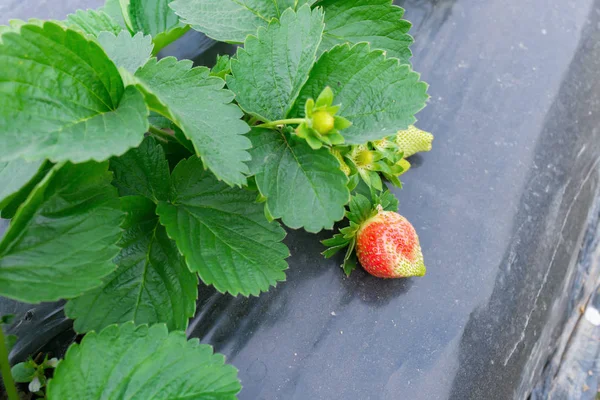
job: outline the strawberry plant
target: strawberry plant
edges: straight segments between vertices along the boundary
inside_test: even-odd
[[[399,176],[411,166],[405,157],[430,149],[433,136],[412,126],[428,98],[427,86],[409,64],[411,39],[402,9],[385,0],[248,0],[108,0],[102,9],[75,12],[62,21],[14,21],[0,28],[0,149],[0,211],[11,222],[0,243],[0,295],[28,303],[68,299],[65,311],[84,340],[71,346],[46,383],[46,369],[55,366],[54,360],[21,363],[13,370],[19,382],[28,382],[49,399],[106,399],[234,398],[241,388],[236,371],[208,346],[184,337],[189,318],[195,314],[198,281],[230,295],[256,296],[285,279],[289,250],[283,242],[287,227],[317,233],[348,217],[349,225],[325,242],[327,258],[347,247],[343,266],[347,274],[356,267],[355,250],[367,271],[384,278],[423,275],[424,267],[415,231],[407,221],[395,213],[398,203],[383,182],[401,186]],[[218,41],[240,45],[234,57],[220,56],[211,69],[171,57],[157,58],[157,52],[192,28]],[[10,399],[15,398],[4,339],[0,334],[0,364]]]

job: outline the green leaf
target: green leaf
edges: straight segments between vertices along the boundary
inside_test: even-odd
[[[236,57],[231,60],[232,75],[227,77],[227,85],[236,95],[236,100],[242,109],[266,122],[285,118],[291,108],[307,78],[308,74],[316,59],[316,54],[324,27],[322,10],[318,9],[311,12],[309,5],[299,8],[297,13],[290,9],[283,13],[280,22],[276,20],[272,21],[267,28],[259,28],[257,36],[249,36],[246,40],[243,48],[238,48]]]
[[[165,46],[181,36],[189,29],[179,22],[179,18],[168,5],[174,0],[130,0],[129,7],[129,15],[131,20],[133,31],[142,32],[146,35],[151,35],[154,39],[156,47],[154,52],[157,52]]]
[[[146,92],[146,97],[151,109],[167,117],[177,124],[193,143],[197,153],[201,157],[204,164],[220,179],[231,185],[245,185],[248,169],[244,162],[251,158],[247,151],[251,146],[251,142],[244,135],[249,129],[248,125],[240,119],[244,115],[236,105],[230,104],[234,97],[231,91],[223,89],[224,81],[220,78],[209,76],[209,69],[205,67],[192,68],[192,61],[187,60],[178,62],[174,57],[168,57],[158,61],[152,59],[135,74],[139,86]]]
[[[253,145],[252,160],[249,164],[252,173],[256,175],[256,182],[261,194],[267,198],[266,205],[274,218],[281,218],[286,225],[294,229],[302,227],[310,232],[317,232],[323,229],[332,229],[334,222],[341,220],[344,216],[344,205],[351,199],[347,186],[348,180],[345,174],[340,170],[338,161],[327,149],[313,150],[303,140],[273,130],[254,128],[250,135]]]
[[[15,318],[15,315],[13,314],[8,314],[0,316],[0,324],[12,324]]]
[[[0,162],[0,210],[12,201],[12,200],[18,193],[37,173],[44,162],[45,161],[39,161],[27,162],[23,160],[18,159],[8,162]]]
[[[153,54],[157,54],[161,50],[184,35],[190,28],[189,24],[183,26],[179,26],[159,34],[153,38],[154,46],[154,50]]]
[[[397,6],[393,5],[392,0],[324,0],[318,4],[323,7],[325,15],[325,23],[326,27],[321,45],[319,49],[319,54],[330,49],[339,44],[350,43],[369,42],[372,48],[386,51],[388,57],[399,58],[402,64],[408,64],[412,54],[409,48],[413,42],[413,38],[407,33],[411,26],[410,22],[403,20],[404,10]]]
[[[237,43],[243,43],[247,35],[256,34],[258,27],[267,27],[272,18],[279,18],[284,11],[290,7],[298,9],[305,4],[312,5],[317,0],[246,0],[242,1],[236,0],[176,0],[171,3],[171,7],[181,18],[183,23],[190,24],[195,29],[218,41]]]
[[[120,196],[127,196],[136,195],[143,196],[155,202],[168,200],[170,187],[170,172],[163,148],[151,137],[147,137],[138,148],[132,149],[120,157],[111,159],[110,164],[111,169],[114,173],[113,185],[118,188]]]
[[[134,87],[124,88],[119,72],[97,43],[86,38],[76,31],[64,29],[54,23],[46,22],[43,26],[25,25],[20,28],[20,33],[12,32],[3,33],[0,45],[0,59],[3,66],[0,70],[0,125],[4,128],[0,138],[0,161],[8,161],[18,158],[37,160],[48,158],[53,162],[66,161],[81,162],[89,160],[101,160],[124,153],[128,148],[137,146],[143,140],[143,134],[148,128],[148,111],[141,93]]]
[[[168,5],[174,0],[130,0],[129,7],[129,13],[134,31],[141,32],[147,35],[155,36],[180,25],[179,18]]]
[[[30,360],[26,362],[22,362],[15,365],[11,368],[11,373],[15,382],[20,383],[26,383],[31,382],[37,371],[33,364]]]
[[[112,175],[108,170],[108,163],[89,162],[84,164],[65,164],[61,167],[56,166],[36,187],[23,205],[19,209],[0,243],[0,295],[30,303],[74,297],[101,284],[101,279],[114,270],[115,266],[111,261],[118,252],[117,242],[121,232],[119,228],[122,217],[116,189],[110,185]]]
[[[5,335],[5,343],[7,351],[9,354],[14,347],[17,342],[18,339],[16,335],[12,334],[7,334],[9,335]]]
[[[176,241],[178,247],[185,257],[189,268],[193,271],[197,271],[204,282],[214,286],[217,290],[235,295],[256,295],[281,281],[285,280],[284,270],[288,268],[285,260],[289,255],[289,249],[281,242],[285,236],[285,232],[277,222],[270,223],[265,219],[262,206],[254,202],[256,195],[250,191],[231,187],[219,182],[210,174],[204,171],[202,164],[196,156],[181,162],[172,173],[173,195],[170,203],[159,203],[158,210],[161,223],[165,226],[170,237]]]
[[[413,71],[409,65],[401,65],[397,59],[387,58],[381,50],[370,51],[368,43],[360,43],[352,47],[345,45],[337,46],[322,55],[311,71],[309,79],[300,94],[291,114],[295,116],[303,115],[304,105],[307,99],[316,97],[324,87],[330,86],[334,89],[336,103],[341,103],[339,114],[352,122],[352,126],[344,130],[343,134],[347,144],[362,144],[368,141],[377,140],[394,134],[399,130],[405,129],[416,121],[415,114],[423,108],[428,98],[427,91],[428,85],[419,80],[419,75]]]
[[[54,373],[54,377],[48,383],[47,394],[49,400],[116,399],[146,400],[151,399],[199,399],[234,400],[241,387],[237,377],[237,371],[234,367],[224,364],[225,360],[221,354],[214,354],[211,346],[199,344],[197,339],[186,341],[185,333],[180,331],[168,333],[166,326],[161,324],[149,327],[145,325],[134,327],[134,323],[127,323],[120,326],[114,325],[108,327],[99,333],[91,332],[84,337],[81,343],[71,345],[64,359],[60,361]]]
[[[70,14],[67,17],[65,24],[68,28],[75,29],[91,36],[96,37],[103,31],[110,32],[116,35],[123,29],[119,24],[103,11],[90,9],[85,11],[81,10],[77,10],[76,13]]]
[[[116,37],[113,33],[107,32],[101,32],[98,36],[97,40],[103,48],[106,53],[117,66],[124,68],[132,74],[133,74],[150,59],[153,49],[152,36],[145,36],[141,33],[137,33],[132,37],[130,32],[123,30]]]
[[[128,29],[123,13],[120,0],[106,0],[105,5],[98,10],[104,11],[107,14],[123,29]]]
[[[30,178],[19,190],[4,201],[0,202],[0,217],[6,219],[12,219],[17,211],[18,207],[25,202],[30,193],[41,180],[45,177],[48,172],[52,168],[53,164],[47,161],[43,161],[38,170],[33,177]],[[19,159],[8,162],[11,163],[28,163],[22,160]],[[4,181],[0,178],[0,182]]]
[[[217,55],[217,58],[215,64],[210,72],[211,76],[217,76],[225,80],[225,76],[231,73],[231,68],[230,59],[229,55]]]
[[[66,316],[75,320],[74,329],[81,333],[93,330],[98,331],[111,324],[133,321],[137,324],[153,324],[159,322],[165,323],[170,330],[186,330],[188,319],[194,315],[197,295],[198,278],[187,267],[174,242],[167,235],[166,231],[158,222],[154,203],[145,198],[137,196],[121,197],[122,208],[128,215],[123,226],[125,231],[119,244],[122,250],[115,260],[117,268],[113,273],[105,278],[103,285],[68,302],[65,309]]]

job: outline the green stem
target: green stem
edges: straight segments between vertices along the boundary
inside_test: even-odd
[[[166,141],[172,141],[177,139],[172,135],[166,132],[151,125],[150,126],[148,131],[154,136],[161,140]]]
[[[6,345],[5,337],[1,325],[0,326],[0,370],[4,384],[9,400],[19,400],[16,388],[12,376],[11,369],[8,357],[8,351]]]
[[[251,117],[248,122],[248,125],[252,126],[258,122],[258,118],[256,117]]]
[[[263,128],[271,128],[276,127],[280,125],[297,124],[301,124],[307,121],[303,118],[293,118],[291,119],[284,119],[270,122],[259,125],[256,127]]]

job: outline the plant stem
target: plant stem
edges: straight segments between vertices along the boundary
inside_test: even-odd
[[[301,124],[306,121],[305,120],[304,118],[294,118],[290,119],[286,119],[274,121],[262,124],[257,126],[257,127],[266,128],[272,128],[280,125],[297,124]]]
[[[257,121],[258,123],[258,118],[256,117],[251,117],[248,122],[248,125],[253,126]]]
[[[172,135],[166,132],[151,125],[150,126],[148,131],[154,136],[161,140],[166,141],[172,141],[177,139]]]
[[[16,388],[12,377],[10,365],[8,357],[8,351],[6,345],[5,337],[2,329],[2,325],[0,323],[0,370],[4,384],[5,389],[7,393],[9,400],[19,400]]]

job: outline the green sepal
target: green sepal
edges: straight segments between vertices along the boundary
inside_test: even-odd
[[[332,145],[338,145],[343,144],[345,140],[343,136],[336,130],[333,131],[327,135],[327,137]]]
[[[397,175],[394,175],[384,174],[384,177],[394,186],[400,188],[402,188],[402,183],[399,179]]]
[[[328,86],[323,89],[323,91],[318,95],[315,106],[318,108],[331,106],[333,102],[334,96],[332,89]]]
[[[322,147],[323,143],[328,146],[340,145],[345,142],[345,138],[339,131],[349,127],[353,124],[345,118],[335,115],[340,109],[342,105],[332,105],[334,98],[333,92],[328,85],[318,96],[316,101],[309,97],[304,104],[304,114],[306,118],[304,122],[297,127],[296,132],[297,136],[306,140],[310,147],[316,150]],[[329,114],[333,119],[333,128],[329,129],[326,133],[322,133],[317,130],[317,123],[314,119],[316,112]]]
[[[399,161],[398,165],[402,168],[402,172],[400,173],[404,173],[410,169],[411,165],[409,161],[405,159],[403,159]]]
[[[330,258],[341,250],[347,247],[348,245],[348,243],[344,243],[346,244],[335,246],[329,247],[328,249],[321,253],[326,258]]]
[[[343,130],[349,128],[352,124],[352,122],[343,117],[339,116],[335,115],[337,116],[334,116],[334,128],[338,130]],[[339,106],[336,107],[338,108],[335,112],[339,111]]]
[[[315,105],[315,101],[311,98],[309,98],[306,103],[305,106],[305,113],[306,117],[311,118],[312,116],[313,110]]]
[[[330,139],[330,134],[320,134],[318,131],[314,130],[313,130],[315,133],[315,135],[321,142],[326,144],[330,146],[332,145],[332,143]]]
[[[351,272],[357,268],[357,264],[356,257],[354,251],[356,240],[352,239],[346,253],[342,267],[346,276],[350,276]]]
[[[342,245],[346,245],[348,244],[348,240],[341,234],[336,234],[332,237],[321,241],[322,244],[329,247],[334,247]]]
[[[398,199],[394,196],[392,192],[386,190],[377,196],[374,202],[381,206],[384,211],[390,211],[397,212],[398,210],[399,203]]]
[[[330,106],[327,106],[322,109],[332,115],[334,115],[334,119],[337,118],[342,118],[344,117],[335,116],[339,111],[341,107],[341,105],[334,105]]]
[[[314,132],[314,130],[310,129],[308,134],[305,139],[308,145],[314,150],[316,150],[320,149],[323,145],[322,141],[318,138]]]
[[[360,182],[360,177],[356,174],[349,176],[349,180],[348,187],[350,191],[354,191]]]
[[[306,123],[301,123],[297,128],[295,132],[298,137],[305,139],[311,134],[311,130]]]
[[[362,168],[358,168],[358,173],[362,179],[367,185],[367,186],[372,187],[373,185],[372,181],[371,183],[371,178],[370,171]]]

